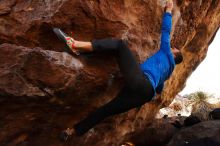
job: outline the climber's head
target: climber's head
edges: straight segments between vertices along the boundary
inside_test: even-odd
[[[180,64],[183,60],[183,58],[182,54],[180,50],[174,47],[171,49],[173,54],[174,58],[176,64]]]

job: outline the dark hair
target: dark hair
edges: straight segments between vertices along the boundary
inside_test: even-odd
[[[175,56],[174,61],[175,59],[175,64],[179,64],[183,61],[183,57],[181,52],[180,51],[176,53]]]

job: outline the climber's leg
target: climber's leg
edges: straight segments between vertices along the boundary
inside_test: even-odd
[[[119,65],[119,67],[124,77],[125,81],[128,86],[129,87],[133,89],[137,87],[144,76],[143,73],[140,68],[139,64],[136,60],[134,56],[127,45],[123,40],[117,39],[110,39],[94,40],[93,42],[89,42],[77,41],[65,34],[64,32],[57,28],[54,28],[53,30],[57,36],[67,44],[72,51],[76,54],[80,51],[86,52],[90,52],[95,51],[95,52],[106,51],[113,51],[116,53],[116,57]]]
[[[127,45],[124,40],[118,39],[104,39],[100,40],[95,40],[91,42],[87,42],[79,41],[74,40],[74,46],[77,51],[90,52],[94,51],[95,52],[111,51],[115,52],[119,67],[124,77],[126,86],[133,90],[142,84],[142,82],[143,78],[147,78],[143,73],[141,69],[140,68],[139,64],[136,60],[136,59]]]
[[[92,45],[95,52],[108,51],[113,51],[115,52],[117,61],[122,74],[125,80],[125,83],[127,87],[132,89],[133,90],[139,86],[143,83],[142,81],[146,79],[148,81],[147,77],[145,77],[141,69],[140,70],[140,66],[135,57],[127,45],[125,41],[118,39],[104,39],[102,40],[96,40],[92,42]]]
[[[113,100],[99,108],[83,120],[74,126],[75,132],[78,136],[82,135],[92,128],[101,121],[106,118],[110,116],[122,113],[127,111],[133,108],[139,107],[151,100],[154,95],[154,91],[148,83],[144,83],[146,84],[144,85],[135,91],[131,91],[129,88],[125,87],[118,93],[117,97],[113,99]]]

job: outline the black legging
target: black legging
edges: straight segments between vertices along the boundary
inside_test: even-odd
[[[143,73],[140,68],[138,63],[130,50],[126,44],[123,40],[113,39],[105,39],[101,40],[96,40],[91,43],[95,52],[106,51],[115,51],[116,56],[118,64],[125,81],[124,87],[121,90],[113,100],[99,108],[77,124],[74,127],[77,135],[82,135],[101,121],[107,117],[117,114],[125,112],[133,108],[139,107],[147,102],[151,100],[154,95],[154,91],[152,86],[150,82]]]

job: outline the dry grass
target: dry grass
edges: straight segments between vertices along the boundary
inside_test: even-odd
[[[192,107],[192,111],[191,115],[198,117],[201,121],[211,120],[210,119],[209,114],[213,109],[212,105],[209,103],[205,101],[203,101],[195,103]]]
[[[170,108],[177,112],[181,111],[183,108],[180,103],[175,103],[171,105]]]
[[[214,108],[213,105],[207,102],[207,99],[213,97],[212,95],[201,91],[200,91],[190,94],[188,98],[189,98],[191,102],[190,103],[192,106],[192,111],[191,115],[198,117],[201,121],[205,121],[210,119],[209,114],[213,109]]]

